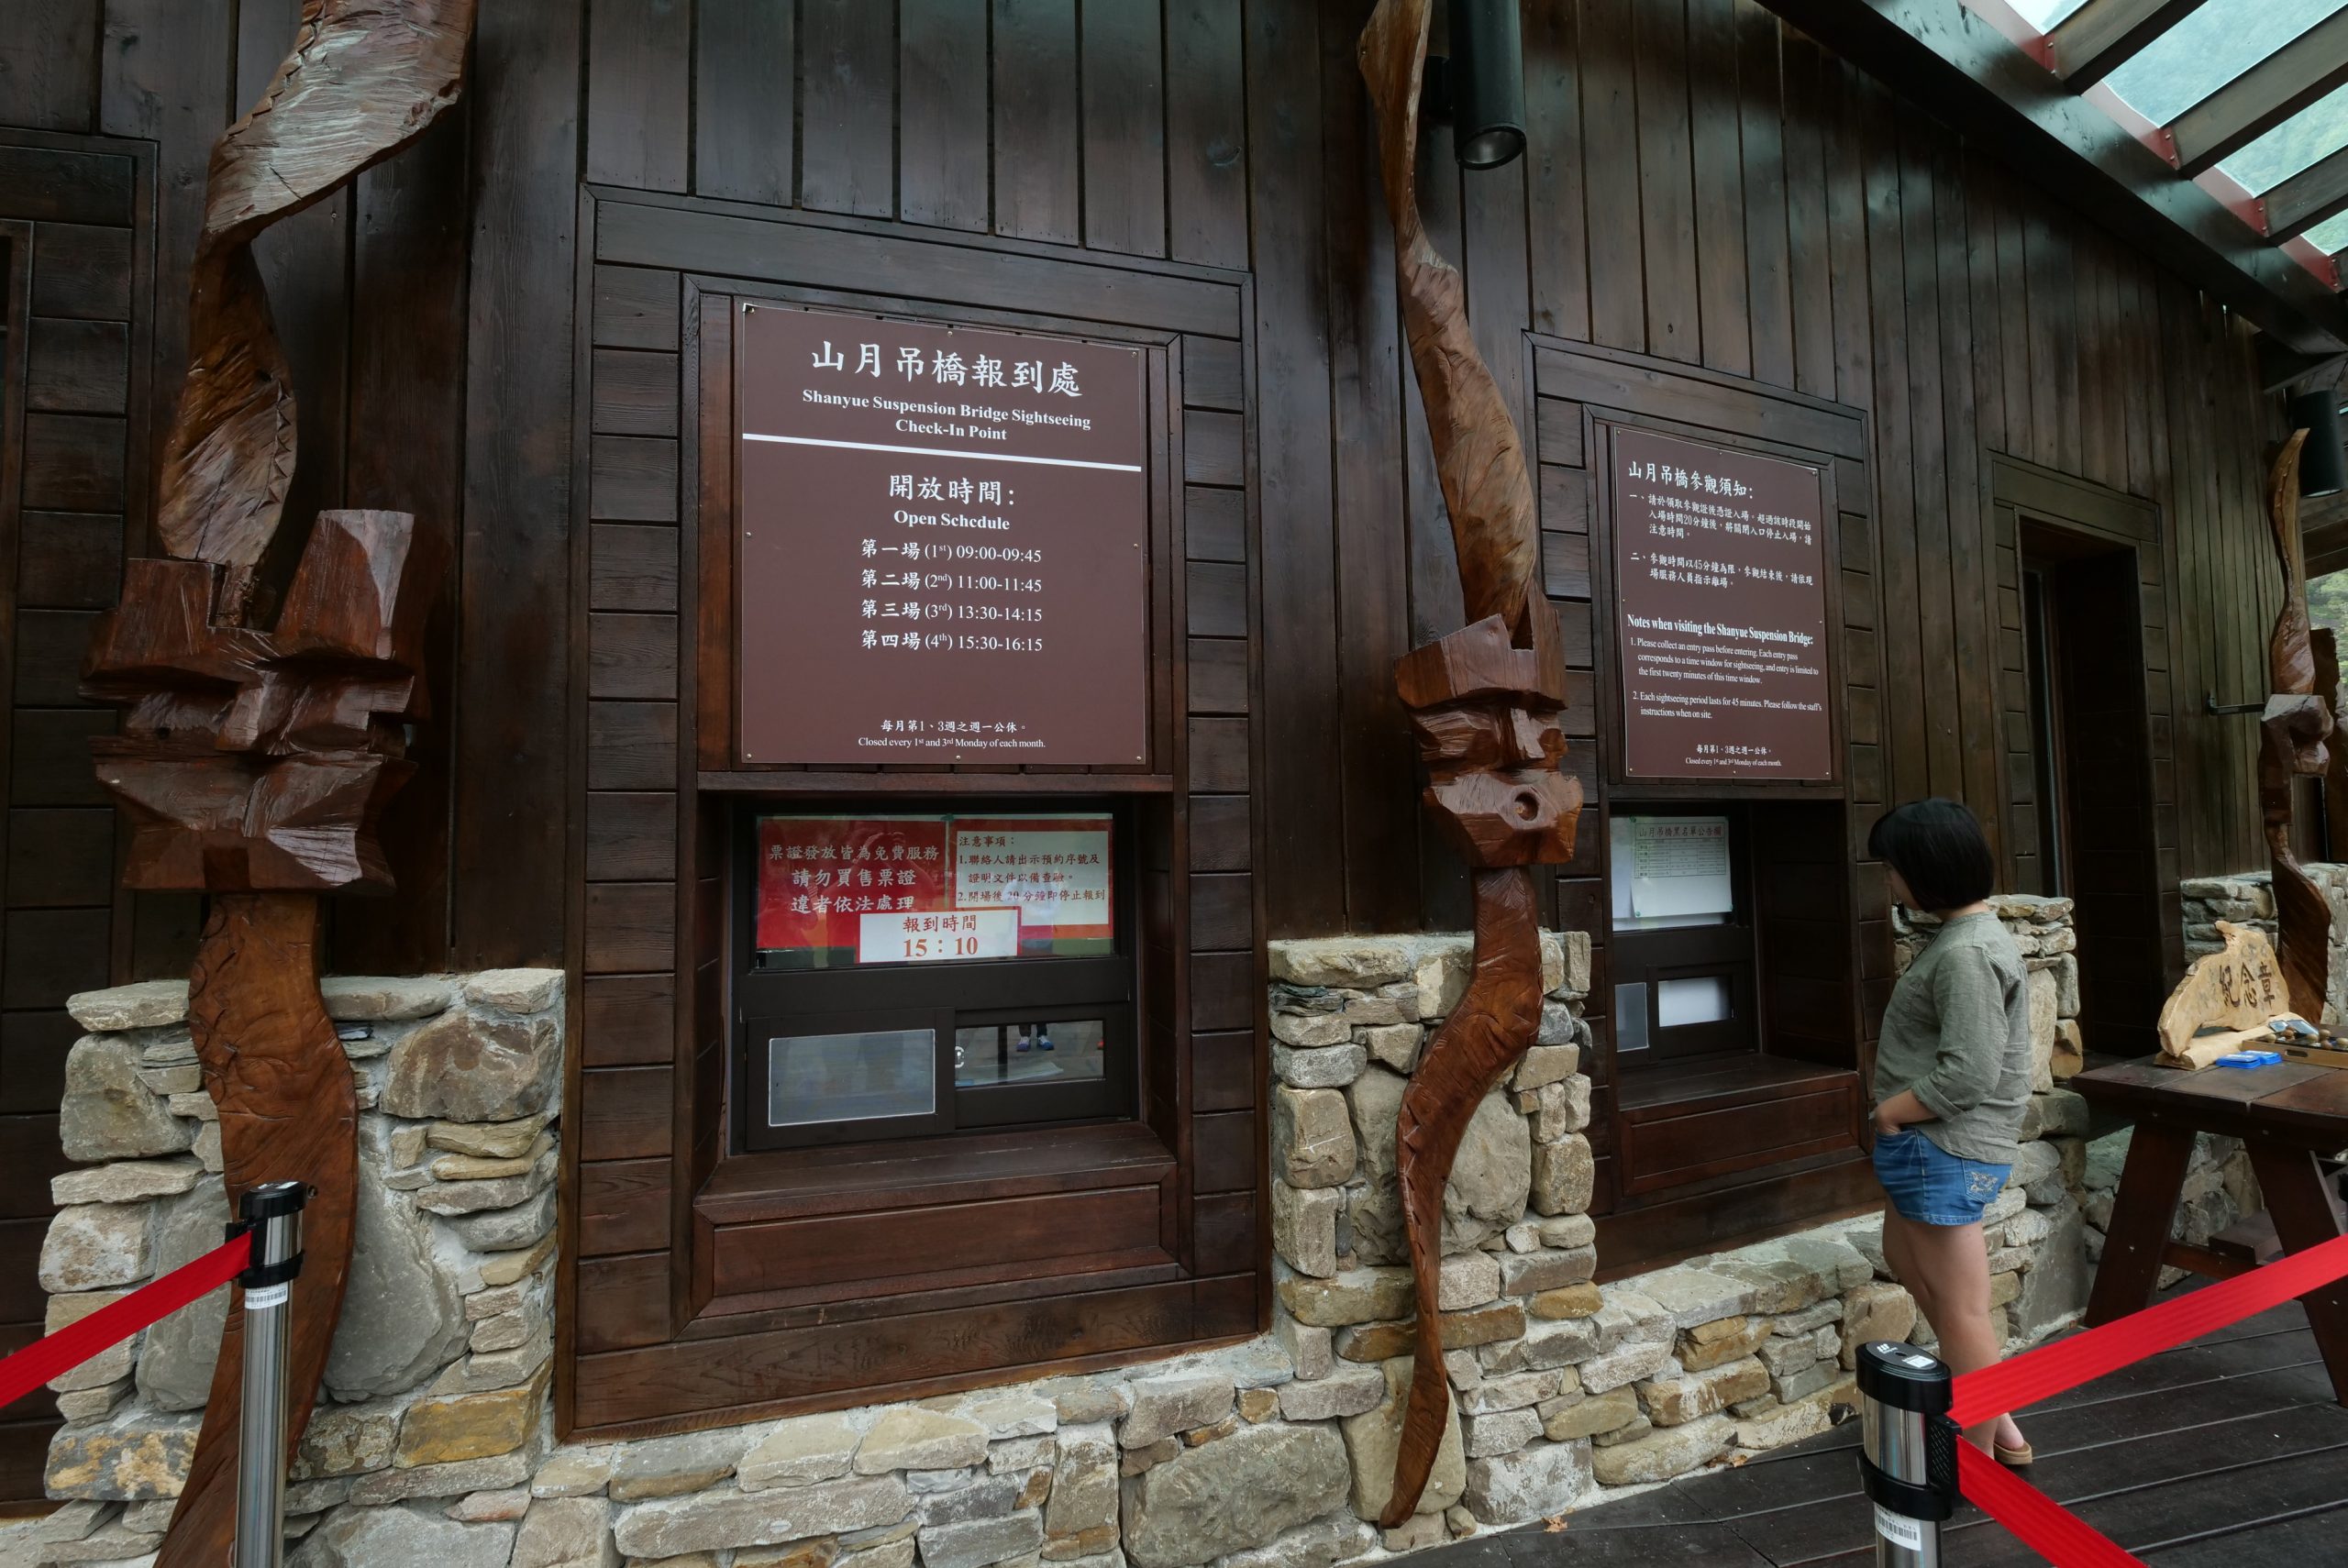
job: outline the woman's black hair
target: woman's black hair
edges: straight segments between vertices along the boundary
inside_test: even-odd
[[[1938,911],[1978,902],[1988,897],[1994,886],[1994,858],[1977,818],[1962,803],[1935,798],[1899,804],[1880,817],[1870,831],[1867,851],[1897,870],[1923,911]]]

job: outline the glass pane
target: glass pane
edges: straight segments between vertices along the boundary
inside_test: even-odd
[[[1620,814],[1610,819],[1611,924],[1617,930],[1652,930],[1727,923],[1734,909],[1730,861],[1731,828],[1726,817],[1641,816]]]
[[[773,1037],[769,1038],[769,1125],[782,1127],[930,1114],[936,1110],[935,1031],[924,1029]]]
[[[756,967],[764,971],[1106,955],[1115,951],[1113,821],[1106,812],[1065,814],[771,815],[757,822],[758,888]]]
[[[2221,170],[2254,193],[2262,193],[2348,143],[2348,86],[2332,92],[2220,164]]]
[[[2307,585],[2310,617],[2314,624],[2331,628],[2337,633],[2348,635],[2348,570],[2331,572],[2313,579]]]
[[[1666,1028],[1722,1021],[1734,1017],[1729,983],[1722,976],[1702,976],[1667,979],[1657,982],[1656,999],[1658,1028]]]
[[[1645,982],[1617,984],[1614,989],[1614,1019],[1616,1049],[1618,1053],[1646,1050],[1648,1046],[1648,985]]]
[[[2348,247],[2348,214],[2342,214],[2316,226],[2306,232],[2302,237],[2328,255],[2336,254]]]
[[[2012,0],[2012,7],[2024,20],[2043,33],[2051,31],[2054,27],[2086,4],[2088,0]]]
[[[957,1088],[1101,1079],[1105,1074],[1105,1030],[1102,1020],[962,1027],[957,1029],[955,1045],[955,1082]]]
[[[2348,0],[2210,0],[2110,75],[2109,84],[2119,96],[2155,123],[2164,125],[2348,3]]]

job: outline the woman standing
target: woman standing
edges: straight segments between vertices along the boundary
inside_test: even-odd
[[[1976,817],[1962,804],[1936,798],[1897,806],[1875,824],[1868,851],[1889,867],[1891,896],[1911,910],[1931,912],[1942,922],[1938,934],[1899,980],[1886,1010],[1875,1070],[1875,1169],[1888,1195],[1882,1242],[1889,1270],[1910,1291],[1938,1338],[1940,1355],[1959,1375],[1998,1362],[2002,1349],[1990,1320],[1990,1283],[1980,1216],[2007,1185],[2030,1085],[2032,1062],[2025,966],[1988,901],[1994,878],[1993,856]],[[2029,1464],[2033,1455],[2010,1415],[1968,1430],[1967,1438],[2008,1464]]]

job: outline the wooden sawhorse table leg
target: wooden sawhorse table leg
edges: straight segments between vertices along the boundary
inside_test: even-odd
[[[2278,1241],[2287,1253],[2297,1253],[2335,1239],[2342,1233],[2324,1189],[2322,1175],[2314,1154],[2304,1148],[2258,1139],[2250,1144],[2251,1160],[2268,1211],[2275,1223]],[[2348,1279],[2316,1289],[2301,1297],[2320,1354],[2327,1366],[2337,1399],[2348,1405]]]
[[[2189,1130],[2141,1121],[2134,1128],[2085,1320],[2087,1326],[2099,1326],[2145,1308],[2156,1287],[2184,1179],[2195,1144],[2195,1134]]]

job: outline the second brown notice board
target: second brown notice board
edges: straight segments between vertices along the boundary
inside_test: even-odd
[[[1069,337],[748,303],[737,312],[738,718],[742,763],[830,766],[965,763],[1135,767],[1146,761],[1148,734],[1148,461],[1146,359],[1141,349]]]
[[[1834,777],[1824,564],[1825,480],[1816,467],[1647,431],[1617,426],[1611,429],[1611,502],[1625,776],[1632,778],[1824,781]]]

